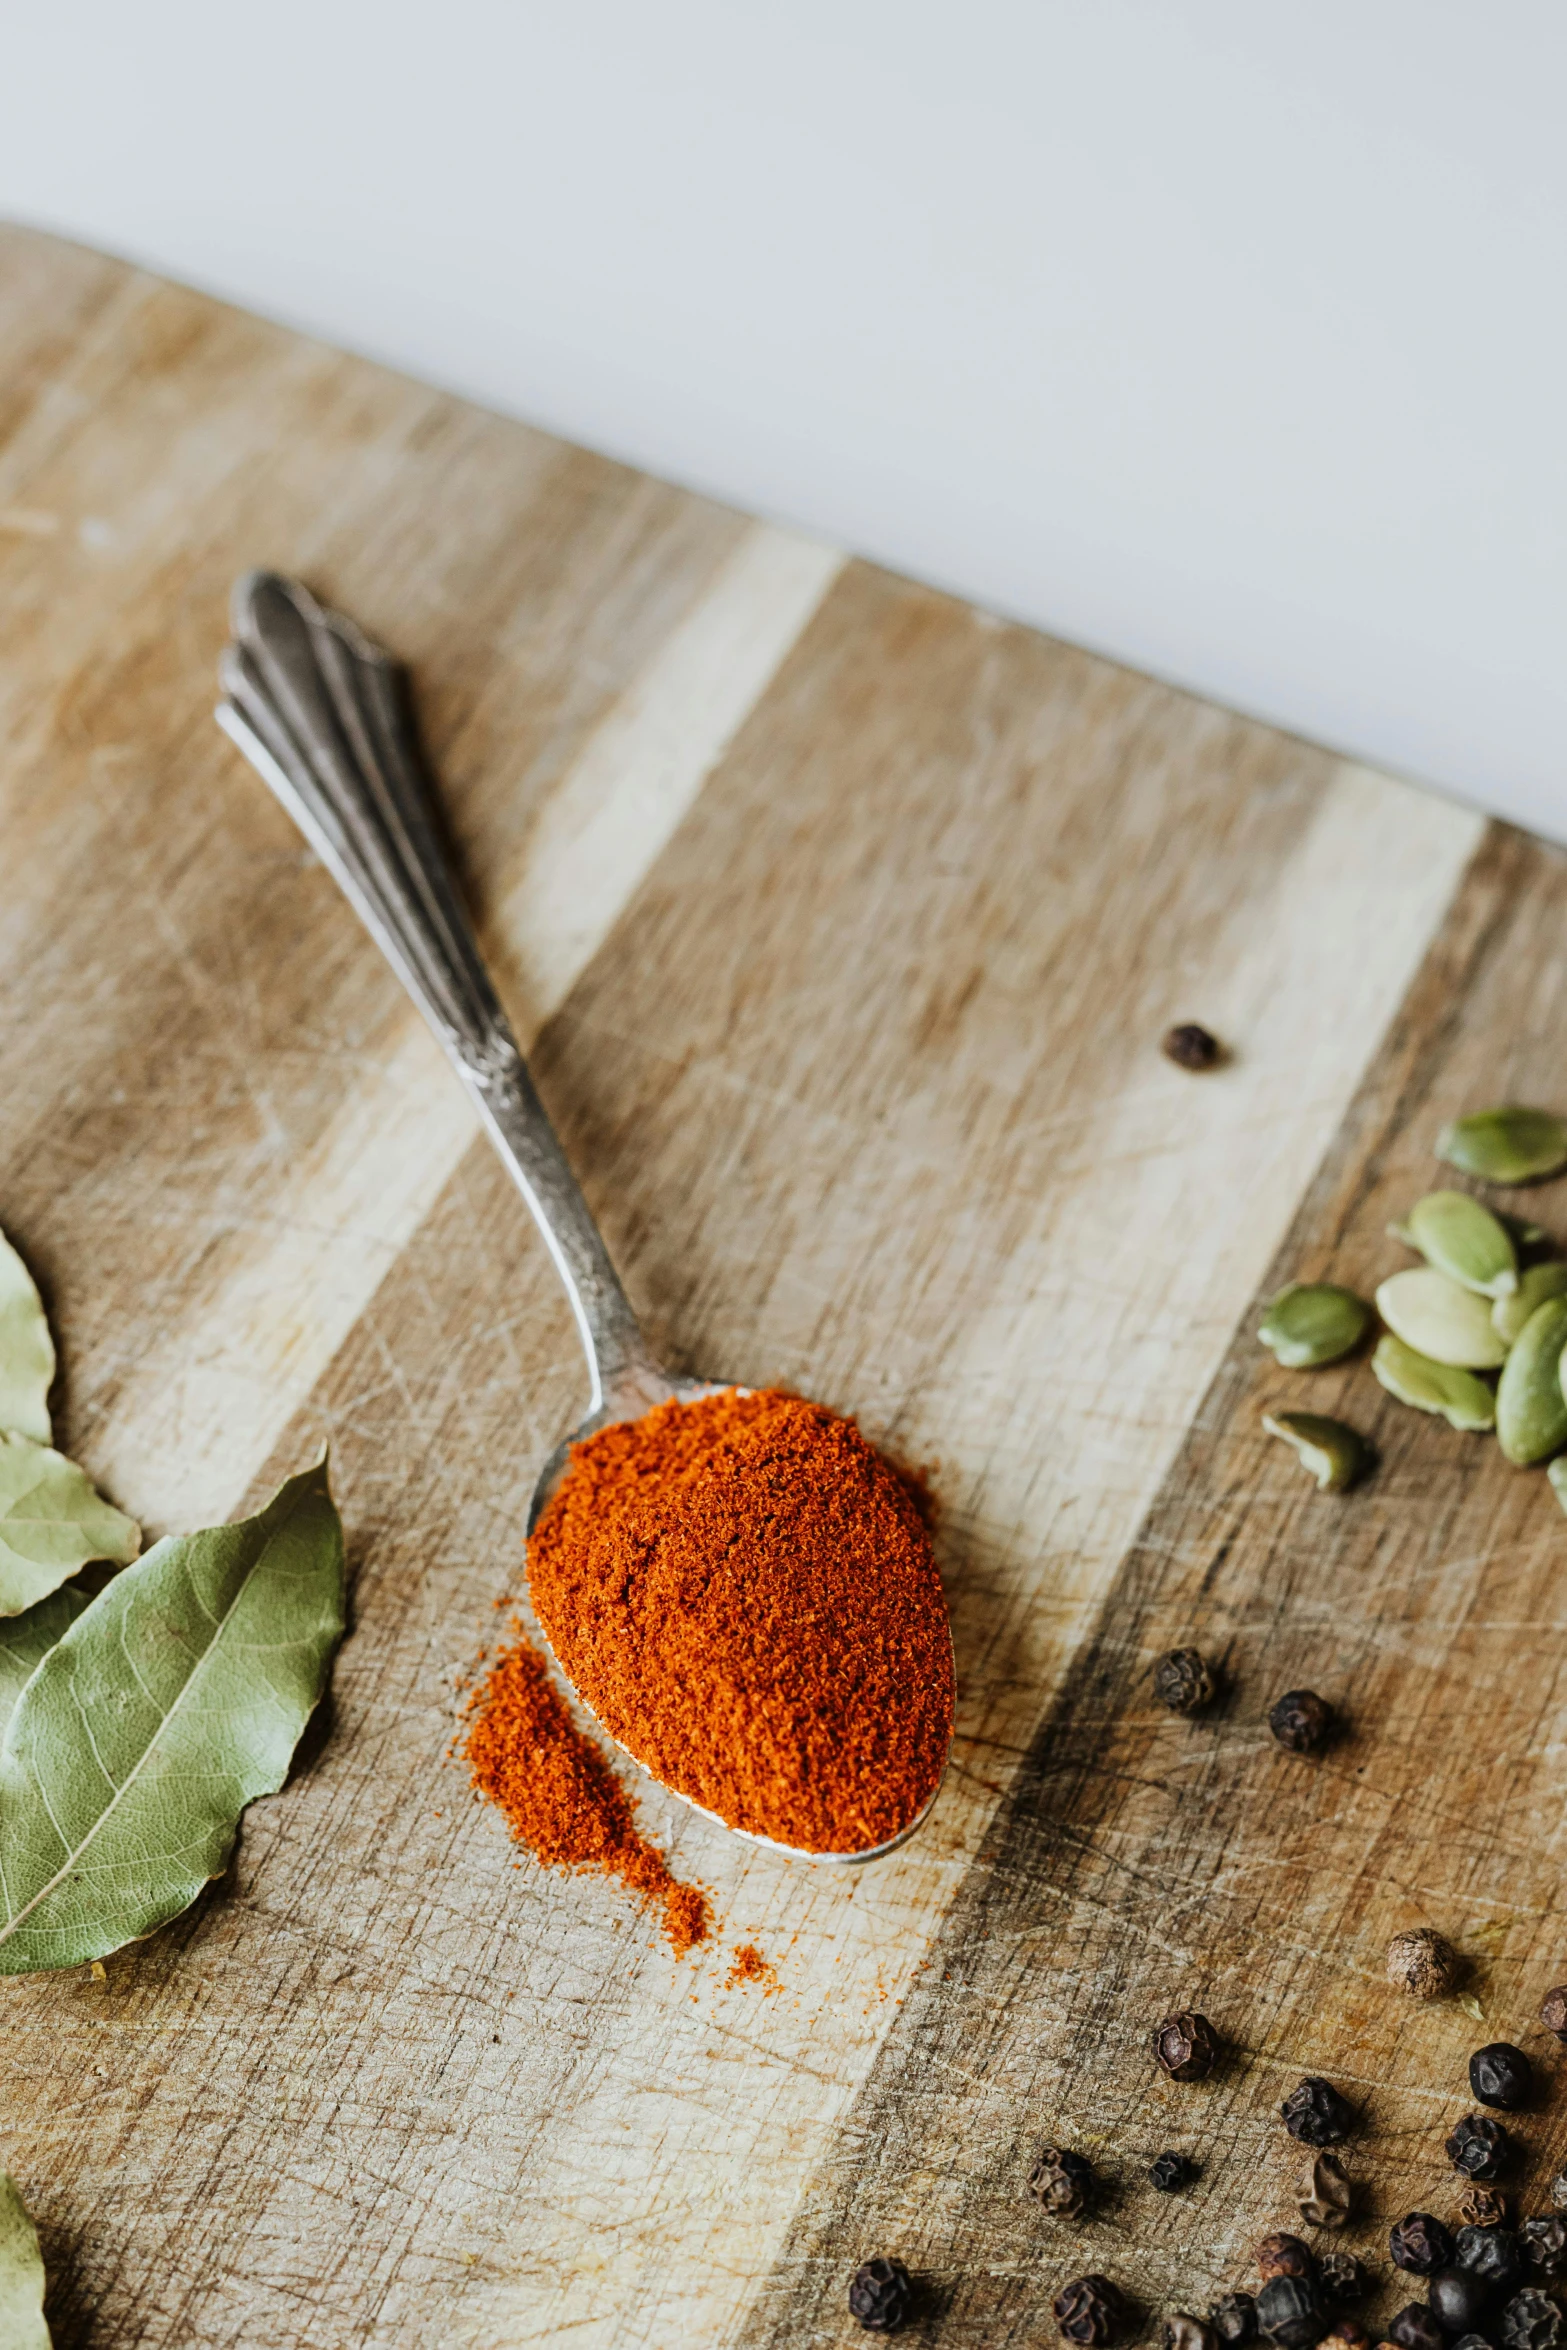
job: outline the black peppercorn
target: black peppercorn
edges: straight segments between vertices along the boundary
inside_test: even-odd
[[[1046,2147],[1040,2154],[1029,2176],[1029,2192],[1042,2207],[1054,2216],[1071,2217],[1081,2215],[1092,2199],[1096,2183],[1091,2166],[1082,2156],[1069,2149]]]
[[[1528,2270],[1532,2281],[1539,2282],[1560,2276],[1567,2265],[1567,2223],[1557,2214],[1528,2218],[1519,2230],[1518,2245],[1524,2267]]]
[[[1540,2008],[1540,2020],[1547,2030],[1562,2041],[1567,2042],[1567,1986],[1553,1988],[1547,1992]]]
[[[1508,2205],[1506,2196],[1492,2188],[1475,2184],[1466,2188],[1459,2200],[1459,2212],[1463,2221],[1476,2227],[1485,2228],[1505,2225],[1508,2218]]]
[[[1316,2290],[1308,2278],[1291,2274],[1273,2275],[1256,2296],[1258,2327],[1284,2350],[1311,2350],[1327,2328]]]
[[[1364,2350],[1373,2350],[1373,2338],[1367,2328],[1351,2317],[1340,2315],[1322,2341],[1333,2350]]]
[[[1193,2183],[1199,2174],[1199,2166],[1189,2155],[1178,2151],[1165,2151],[1158,2156],[1150,2168],[1149,2177],[1154,2188],[1163,2193],[1180,2192]]]
[[[1453,2167],[1472,2179],[1490,2181],[1497,2177],[1512,2154],[1514,2144],[1504,2126],[1487,2115],[1468,2115],[1461,2119],[1445,2141],[1445,2150]]]
[[[1360,2261],[1352,2254],[1338,2250],[1327,2250],[1317,2256],[1317,2281],[1321,2297],[1330,2304],[1341,2305],[1359,2300],[1366,2290],[1367,2278]]]
[[[1388,2324],[1388,2340],[1400,2346],[1400,2350],[1445,2350],[1445,2337],[1439,2324],[1426,2304],[1410,2303],[1401,2308]]]
[[[1446,2227],[1431,2214],[1417,2211],[1408,2214],[1394,2225],[1390,2233],[1389,2250],[1395,2266],[1410,2273],[1426,2275],[1452,2264],[1456,2254],[1453,2239]]]
[[[1273,1706],[1268,1717],[1269,1728],[1278,1743],[1292,1753],[1302,1754],[1314,1752],[1326,1743],[1334,1727],[1333,1709],[1319,1696],[1308,1689],[1286,1692]]]
[[[1125,2325],[1126,2311],[1121,2295],[1111,2281],[1095,2273],[1072,2279],[1055,2296],[1052,2307],[1061,2334],[1067,2341],[1096,2350],[1112,2342]]]
[[[1156,2029],[1153,2041],[1155,2056],[1167,2076],[1180,2081],[1193,2081],[1208,2078],[1218,2061],[1222,2043],[1206,2018],[1192,2011],[1181,2011],[1164,2019]]]
[[[1223,1056],[1223,1048],[1215,1037],[1199,1023],[1187,1022],[1171,1027],[1162,1039],[1161,1048],[1166,1057],[1187,1070],[1200,1073],[1216,1067]]]
[[[1491,2289],[1485,2278],[1469,2268],[1450,2266],[1439,2270],[1429,2278],[1427,2290],[1430,2311],[1445,2333],[1457,2335],[1474,2329],[1488,2306]]]
[[[1354,2111],[1331,2083],[1319,2077],[1307,2076],[1283,2101],[1280,2110],[1289,2133],[1307,2145],[1322,2147],[1339,2142],[1346,2136],[1354,2121]]]
[[[1527,2104],[1532,2088],[1532,2070],[1528,2057],[1518,2047],[1505,2043],[1493,2043],[1475,2052],[1468,2063],[1471,2091],[1482,2104],[1505,2110],[1514,2110]]]
[[[1177,2312],[1165,2319],[1161,2329],[1161,2350],[1217,2350],[1216,2337],[1206,2323],[1185,2312]]]
[[[1526,2287],[1505,2304],[1497,2333],[1505,2350],[1558,2350],[1562,2340],[1562,2314],[1556,2300],[1536,2287]]]
[[[1518,2238],[1507,2227],[1467,2225],[1458,2229],[1455,2249],[1458,2264],[1480,2277],[1493,2290],[1505,2290],[1520,2280],[1524,2271]]]
[[[1553,2179],[1549,2190],[1553,2206],[1559,2210],[1567,2210],[1567,2172],[1556,2174]]]
[[[1477,2332],[1469,2332],[1458,2338],[1452,2345],[1452,2350],[1493,2350],[1493,2346],[1487,2337]]]
[[[1159,1702],[1175,1713],[1189,1715],[1200,1711],[1211,1703],[1216,1693],[1216,1681],[1210,1666],[1196,1648],[1184,1647],[1172,1650],[1160,1657],[1154,1669],[1154,1692]]]
[[[1252,2296],[1244,2292],[1234,2292],[1223,2297],[1210,2308],[1210,2324],[1226,2350],[1241,2350],[1256,2337],[1257,2329],[1256,2305]]]
[[[849,2311],[864,2330],[889,2334],[898,2331],[907,2320],[912,2299],[912,2283],[906,2266],[896,2258],[875,2258],[864,2263],[855,2273],[848,2290]]]
[[[1304,2220],[1314,2227],[1337,2229],[1346,2225],[1354,2199],[1353,2185],[1338,2157],[1329,2151],[1314,2152],[1300,2187],[1299,2209]]]
[[[1265,2281],[1284,2275],[1310,2279],[1315,2274],[1315,2261],[1310,2249],[1302,2239],[1286,2231],[1273,2231],[1258,2242],[1255,2252],[1255,2260],[1259,2275]]]

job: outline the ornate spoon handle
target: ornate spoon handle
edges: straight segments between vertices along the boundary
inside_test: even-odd
[[[262,775],[348,897],[453,1062],[545,1239],[574,1310],[593,1379],[590,1414],[619,1396],[643,1405],[670,1393],[671,1381],[651,1354],[488,976],[431,814],[432,797],[399,666],[343,616],[323,610],[297,580],[255,571],[236,583],[232,612],[233,640],[222,658],[219,723]]]

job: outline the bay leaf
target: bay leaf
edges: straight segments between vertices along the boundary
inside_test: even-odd
[[[46,2280],[36,2229],[13,2179],[0,2172],[0,2342],[6,2350],[50,2350],[51,2337],[43,2312]]]
[[[100,1497],[83,1471],[62,1454],[20,1435],[0,1434],[0,1617],[12,1616],[32,1606],[89,1561],[105,1559],[122,1566],[135,1558],[140,1545],[140,1527]]]
[[[27,1681],[41,1660],[90,1603],[90,1594],[69,1583],[24,1612],[0,1623],[0,1739]]]
[[[53,1433],[46,1398],[56,1370],[55,1350],[40,1296],[27,1268],[4,1234],[0,1234],[0,1430],[15,1431],[47,1445]]]
[[[0,1975],[54,1969],[100,1958],[177,1916],[227,1863],[245,1804],[280,1788],[300,1733],[321,1695],[344,1621],[343,1534],[323,1463],[287,1481],[256,1517],[183,1537],[166,1538],[112,1580],[45,1655],[20,1694],[0,1745]]]

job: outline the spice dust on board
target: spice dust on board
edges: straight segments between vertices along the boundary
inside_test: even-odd
[[[707,1940],[714,1924],[706,1891],[675,1879],[663,1854],[636,1829],[633,1801],[596,1745],[575,1723],[538,1650],[521,1633],[502,1651],[469,1700],[470,1720],[464,1747],[474,1787],[504,1812],[515,1839],[545,1865],[576,1871],[595,1871],[621,1881],[645,1908],[659,1915],[665,1935],[678,1957]]]
[[[555,1655],[599,1724],[657,1778],[732,1827],[806,1853],[855,1854],[889,1843],[916,1820],[939,1786],[952,1734],[955,1674],[945,1604],[917,1484],[894,1469],[844,1416],[783,1392],[726,1390],[690,1403],[670,1402],[580,1441],[528,1544],[529,1595]]]
[[[724,1987],[730,1990],[748,1984],[758,1984],[767,1996],[781,1990],[780,1979],[776,1968],[754,1944],[742,1944],[735,1949],[731,1966]]]

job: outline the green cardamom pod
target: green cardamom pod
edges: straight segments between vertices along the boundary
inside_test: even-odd
[[[1567,1341],[1567,1296],[1556,1296],[1537,1306],[1508,1354],[1496,1395],[1497,1434],[1505,1456],[1518,1466],[1544,1460],[1567,1444],[1567,1402],[1561,1380],[1561,1356]]]
[[[1385,1279],[1376,1290],[1377,1309],[1390,1330],[1417,1353],[1442,1365],[1472,1369],[1496,1368],[1506,1360],[1508,1349],[1492,1322],[1490,1301],[1431,1266],[1409,1268]]]
[[[1444,1366],[1425,1357],[1390,1332],[1381,1338],[1372,1357],[1371,1367],[1380,1384],[1399,1401],[1423,1411],[1444,1416],[1455,1429],[1474,1432],[1489,1430],[1495,1425],[1496,1401],[1492,1391],[1470,1371]]]
[[[1315,1476],[1319,1490],[1343,1490],[1353,1483],[1366,1464],[1369,1451],[1356,1430],[1331,1417],[1313,1413],[1285,1411],[1261,1416],[1264,1429],[1292,1444],[1303,1465]]]
[[[1567,1511],[1567,1454],[1555,1458],[1548,1464],[1546,1475],[1564,1511]]]
[[[1330,1283],[1289,1284],[1273,1298],[1258,1329],[1258,1336],[1285,1369],[1307,1368],[1327,1364],[1345,1355],[1360,1341],[1372,1318],[1369,1306],[1353,1292]]]
[[[1517,1289],[1509,1295],[1498,1297],[1492,1308],[1492,1320],[1497,1331],[1509,1346],[1515,1343],[1535,1309],[1549,1298],[1567,1293],[1567,1262],[1550,1261],[1531,1267],[1520,1275]]]
[[[1513,1240],[1498,1218],[1485,1205],[1466,1194],[1444,1189],[1424,1196],[1408,1214],[1408,1233],[1414,1245],[1431,1265],[1467,1289],[1492,1299],[1512,1294],[1518,1283],[1517,1258]]]
[[[1567,1164],[1567,1122],[1552,1113],[1518,1105],[1509,1105],[1464,1117],[1448,1125],[1437,1139],[1437,1155],[1474,1177],[1502,1184],[1519,1184],[1557,1173]]]

